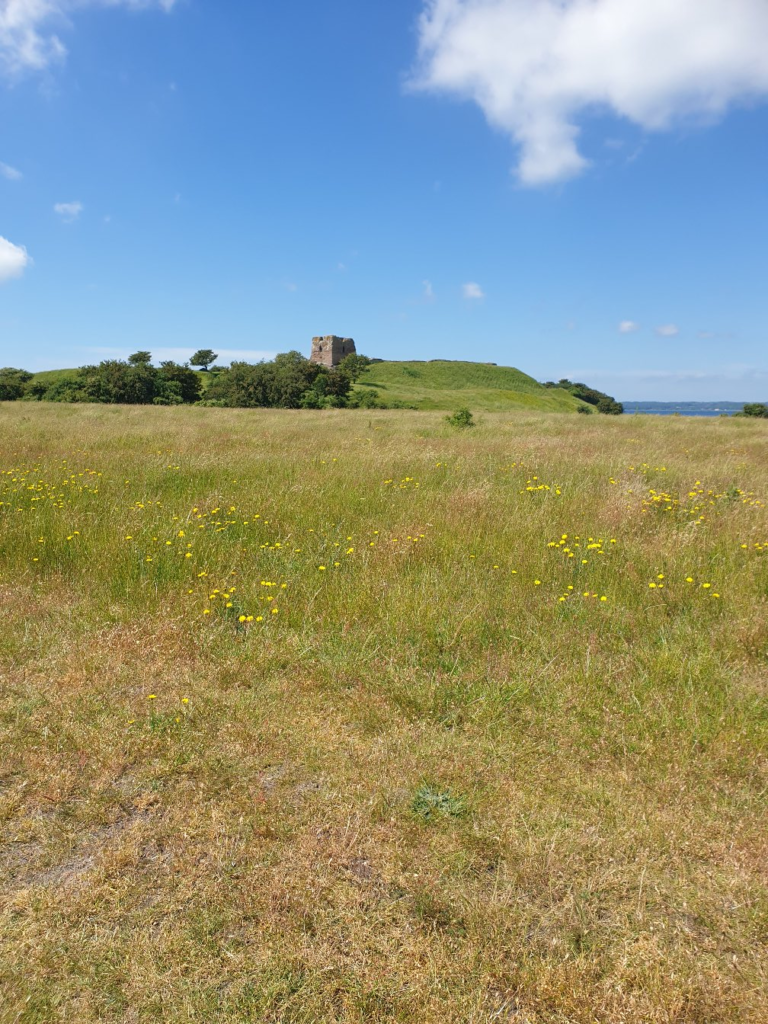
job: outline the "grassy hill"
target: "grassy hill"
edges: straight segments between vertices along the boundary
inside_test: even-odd
[[[452,410],[459,406],[468,406],[475,410],[496,411],[519,409],[560,412],[575,412],[583,403],[562,389],[546,389],[533,378],[514,368],[474,362],[436,360],[432,361],[389,361],[373,364],[364,374],[356,386],[361,389],[374,389],[384,403],[400,402],[424,410]]]
[[[563,389],[546,389],[534,379],[516,368],[464,361],[433,360],[429,361],[386,361],[373,364],[363,375],[355,387],[361,390],[374,391],[386,405],[401,403],[406,406],[424,410],[452,410],[465,405],[476,411],[499,411],[526,410],[572,413],[585,404]],[[35,378],[49,384],[76,376],[76,368],[36,372]],[[215,373],[197,371],[204,388],[215,378]]]
[[[79,371],[75,368],[69,368],[35,372],[33,376],[35,380],[41,381],[48,385],[50,385],[62,380],[73,379]]]

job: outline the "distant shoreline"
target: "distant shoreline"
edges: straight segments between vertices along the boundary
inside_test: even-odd
[[[623,401],[622,403],[626,414],[705,416],[713,417],[723,415],[731,416],[741,411],[744,406],[745,402],[677,402],[639,401]]]

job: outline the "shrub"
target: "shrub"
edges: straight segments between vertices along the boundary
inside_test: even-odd
[[[450,415],[445,418],[447,423],[453,427],[461,429],[472,427],[475,425],[472,412],[466,408],[459,408]]]
[[[749,403],[744,405],[743,410],[743,414],[748,417],[759,418],[768,418],[768,406],[764,403]]]
[[[560,379],[557,383],[550,381],[544,383],[542,387],[564,389],[587,404],[594,405],[599,413],[611,415],[620,415],[624,413],[623,405],[611,396],[592,388],[582,383],[575,382],[565,379]]]
[[[27,371],[20,369],[10,367],[0,368],[0,401],[14,401],[22,397],[26,384],[31,380],[33,375]]]

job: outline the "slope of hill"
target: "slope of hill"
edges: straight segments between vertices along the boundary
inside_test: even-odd
[[[38,380],[43,382],[48,385],[54,384],[59,381],[75,378],[78,372],[77,368],[68,368],[66,369],[60,369],[35,372],[33,376],[34,380]]]
[[[542,411],[575,412],[583,403],[562,389],[546,389],[531,377],[514,368],[473,362],[436,360],[432,361],[387,361],[372,364],[360,379],[356,388],[374,390],[383,403],[400,402],[420,409],[451,410],[459,406],[468,406],[476,410],[495,411],[526,409]]]

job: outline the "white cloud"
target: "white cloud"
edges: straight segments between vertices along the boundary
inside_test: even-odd
[[[640,329],[640,325],[636,322],[629,320],[624,320],[619,325],[619,332],[624,334],[635,333]]]
[[[15,168],[0,161],[0,175],[11,181],[16,181],[21,180],[23,176],[22,173]]]
[[[424,280],[422,283],[423,289],[423,293],[422,293],[424,301],[429,302],[433,302],[435,299],[435,295],[432,283],[428,280]]]
[[[0,282],[21,276],[26,268],[32,262],[24,246],[17,246],[0,235]]]
[[[158,7],[169,13],[176,0],[0,0],[0,71],[13,75],[27,70],[42,71],[55,62],[63,59],[68,51],[54,30],[69,27],[69,16],[82,7],[124,7],[137,10]]]
[[[462,287],[462,293],[464,298],[470,300],[481,300],[485,298],[485,294],[479,284],[475,282],[467,282]]]
[[[661,337],[676,337],[680,332],[679,327],[674,324],[666,324],[668,325],[663,325],[656,328],[656,334]]]
[[[75,201],[64,203],[56,203],[53,208],[56,213],[61,216],[64,223],[73,223],[80,215],[84,207],[80,201]]]
[[[670,128],[684,119],[719,119],[733,103],[768,95],[768,2],[762,0],[459,0],[427,0],[419,22],[419,62],[411,84],[417,88],[477,102],[491,124],[509,135],[521,147],[517,172],[523,184],[538,185],[567,179],[582,172],[588,163],[577,147],[579,114],[606,109],[652,132]]]

